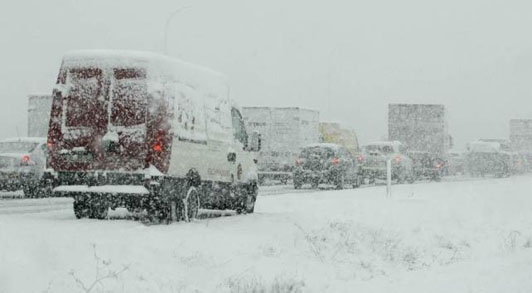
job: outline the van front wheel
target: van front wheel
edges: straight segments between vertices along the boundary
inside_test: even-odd
[[[187,191],[187,192],[184,199],[183,197],[183,207],[182,212],[183,220],[187,222],[189,222],[192,220],[197,218],[199,211],[200,202],[199,201],[199,195],[197,190],[195,186],[190,186]]]
[[[245,205],[245,209],[246,213],[253,213],[256,200],[258,193],[258,188],[256,184],[251,184],[247,190],[247,193]]]

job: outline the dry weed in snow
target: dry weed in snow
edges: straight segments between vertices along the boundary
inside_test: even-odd
[[[299,225],[295,224],[302,233],[310,251],[319,262],[329,264],[336,268],[349,278],[371,279],[380,275],[388,275],[393,270],[416,270],[437,265],[448,265],[469,258],[471,251],[470,245],[465,241],[451,240],[443,236],[421,235],[414,239],[405,239],[405,236],[397,232],[374,228],[350,222],[331,222],[321,229],[306,229]]]
[[[105,282],[108,280],[116,280],[124,273],[130,268],[130,265],[123,265],[120,269],[116,269],[112,267],[112,262],[108,259],[104,259],[97,254],[96,246],[97,245],[93,244],[93,254],[95,262],[95,274],[93,278],[89,280],[83,280],[78,276],[74,270],[70,270],[70,274],[75,282],[82,291],[86,293],[93,292],[98,289],[98,292],[105,292]]]
[[[293,278],[288,278],[280,276],[275,277],[272,281],[268,282],[259,277],[253,275],[251,276],[245,275],[247,276],[234,277],[228,278],[225,283],[221,285],[222,289],[224,287],[232,293],[297,293],[304,292],[305,283],[303,281]]]

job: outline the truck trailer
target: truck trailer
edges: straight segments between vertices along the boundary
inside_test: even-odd
[[[242,112],[246,127],[250,133],[257,131],[261,134],[261,149],[258,160],[259,181],[262,182],[266,179],[278,180],[285,184],[291,178],[296,158],[303,147],[310,144],[319,142],[319,111],[295,107],[243,107]]]
[[[355,131],[344,127],[338,123],[334,122],[320,122],[319,125],[320,134],[320,138],[321,142],[328,143],[334,143],[342,146],[346,148],[351,154],[355,156],[359,154],[359,148],[358,139]]]
[[[28,96],[28,130],[27,137],[46,137],[48,133],[48,129],[50,118],[50,114],[52,102],[52,96],[49,94],[33,94]]]
[[[521,158],[521,163],[527,171],[532,171],[532,119],[510,119],[510,142],[513,150],[519,154]]]
[[[407,148],[407,154],[414,162],[414,171],[416,178],[427,178],[439,180],[444,170],[446,158],[448,151],[451,146],[451,140],[448,133],[447,112],[444,105],[434,104],[389,104],[388,119],[388,132],[389,140],[394,141],[400,141]]]

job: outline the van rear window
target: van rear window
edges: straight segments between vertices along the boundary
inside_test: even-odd
[[[111,118],[111,124],[119,126],[132,126],[145,123],[147,114],[147,91],[146,74],[145,70],[134,68],[128,68],[124,69],[114,69],[114,79],[112,91],[113,95],[112,101]]]
[[[79,69],[71,69],[69,72],[69,79],[70,83],[69,92],[69,97],[67,102],[66,125],[73,127],[87,127],[92,125],[96,114],[97,116],[101,111],[98,99],[97,99],[101,92],[102,86],[102,72],[100,69],[92,68],[81,68]]]

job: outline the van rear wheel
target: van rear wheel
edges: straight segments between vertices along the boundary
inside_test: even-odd
[[[33,184],[29,183],[23,185],[23,193],[26,198],[32,198],[37,197],[37,189]]]
[[[256,200],[258,193],[258,188],[256,184],[253,184],[249,186],[249,187],[246,191],[248,192],[247,193],[245,205],[245,209],[246,213],[252,213],[254,212],[254,208],[256,201]]]
[[[185,198],[183,200],[183,208],[182,212],[183,220],[187,222],[189,222],[197,218],[199,211],[199,205],[200,207],[199,198],[199,194],[195,186],[190,186],[187,191]]]
[[[161,223],[168,220],[168,218],[170,207],[170,203],[166,202],[161,199],[160,195],[156,194],[145,199],[142,204],[147,213],[148,218],[148,222]]]
[[[73,207],[74,213],[77,219],[79,219],[84,218],[89,216],[90,212],[89,206],[86,204],[85,200],[77,199],[75,199],[73,203]]]
[[[103,199],[96,199],[91,201],[90,208],[90,213],[89,218],[103,219],[107,218],[109,209],[109,206],[107,202]]]
[[[336,178],[335,179],[335,188],[338,190],[340,190],[344,188],[345,180],[344,174],[338,174]]]

